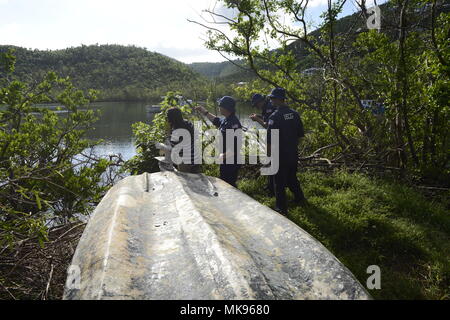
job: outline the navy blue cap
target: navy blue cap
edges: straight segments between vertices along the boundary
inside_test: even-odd
[[[278,99],[286,99],[286,92],[284,88],[281,88],[277,87],[279,88],[274,88],[268,96],[268,97]]]
[[[257,93],[252,96],[251,102],[253,106],[257,103],[263,100],[264,100],[264,96],[258,93]]]
[[[235,108],[236,102],[232,97],[228,96],[224,96],[218,101],[219,103],[219,107],[221,107],[231,112],[235,112]]]

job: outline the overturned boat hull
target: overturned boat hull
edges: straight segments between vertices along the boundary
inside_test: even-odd
[[[110,189],[94,212],[77,247],[70,270],[78,270],[77,279],[72,276],[66,285],[64,299],[371,299],[368,294],[347,268],[340,263],[324,246],[288,219],[253,199],[219,179],[201,175],[166,171],[157,173],[127,177]]]

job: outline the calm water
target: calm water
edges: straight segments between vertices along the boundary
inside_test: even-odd
[[[133,123],[141,121],[147,123],[151,123],[153,115],[146,112],[146,106],[152,103],[147,103],[135,102],[131,103],[127,102],[102,102],[91,104],[91,109],[97,109],[101,111],[101,115],[99,120],[95,125],[93,129],[89,131],[88,138],[97,139],[104,139],[103,143],[96,147],[95,151],[97,155],[121,154],[124,160],[128,160],[137,153],[134,146],[131,127]],[[258,125],[247,116],[256,111],[248,104],[243,103],[237,105],[237,114],[242,124],[247,127],[254,127]]]

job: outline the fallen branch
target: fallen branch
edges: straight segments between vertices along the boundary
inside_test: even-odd
[[[320,148],[315,151],[309,156],[299,158],[300,161],[305,161],[320,158],[320,152],[327,149],[334,147],[338,145],[337,143],[334,143]],[[331,163],[331,161],[327,159],[323,158],[319,159],[321,160],[325,160],[329,163]]]
[[[422,186],[418,186],[418,188],[422,189],[433,190],[448,191],[450,191],[450,188],[436,187]]]
[[[48,281],[46,287],[46,289],[44,295],[43,300],[47,300],[48,296],[48,292],[50,287],[50,283],[52,279],[54,267],[53,262],[51,265],[51,268]]]

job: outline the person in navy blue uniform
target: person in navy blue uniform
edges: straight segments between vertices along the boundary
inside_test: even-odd
[[[187,130],[190,134],[190,140],[189,144],[190,148],[190,159],[182,163],[177,166],[178,170],[182,172],[195,173],[201,173],[201,168],[200,164],[195,164],[196,156],[194,146],[194,141],[195,137],[194,132],[194,128],[193,124],[189,121],[183,119],[182,113],[180,109],[174,107],[167,110],[167,120],[170,126],[171,132],[172,134],[175,129],[183,129]],[[172,149],[176,145],[183,142],[183,136],[175,139],[171,136],[170,142]],[[183,152],[181,152],[179,156],[183,156]]]
[[[279,130],[279,170],[274,176],[276,203],[276,210],[286,216],[287,212],[286,193],[285,188],[288,187],[294,195],[296,203],[303,206],[307,204],[306,200],[297,178],[298,152],[298,147],[299,139],[304,136],[303,124],[298,113],[294,110],[288,107],[285,102],[286,96],[286,91],[282,88],[274,88],[269,96],[273,105],[277,108],[275,112],[271,114],[268,120],[267,136],[267,141],[269,146],[268,150],[270,150],[271,140],[271,132],[276,129]]]
[[[238,144],[237,137],[234,138],[234,150],[226,150],[226,129],[237,130],[242,128],[241,124],[238,118],[236,117],[235,112],[236,101],[231,96],[224,96],[219,101],[220,112],[225,118],[220,118],[210,113],[204,108],[198,105],[195,109],[202,113],[221,131],[223,139],[223,153],[220,154],[220,158],[223,160],[223,164],[220,164],[220,178],[236,188],[236,183],[239,169],[241,165],[237,163],[238,155],[239,157],[240,147],[238,150]]]
[[[252,106],[256,108],[261,111],[261,115],[259,115],[254,113],[249,116],[252,120],[258,122],[263,128],[267,128],[268,120],[270,116],[276,109],[272,104],[269,98],[262,95],[258,93],[253,95],[251,100]],[[268,175],[268,179],[266,189],[270,197],[274,196],[274,175]]]
[[[257,93],[252,96],[252,101],[251,99],[252,106],[258,108],[256,109],[261,110],[261,115],[256,114],[254,113],[250,115],[250,118],[254,121],[258,122],[259,124],[265,128],[267,128],[267,124],[269,116],[274,112],[276,108],[272,105],[270,99],[258,93]]]

